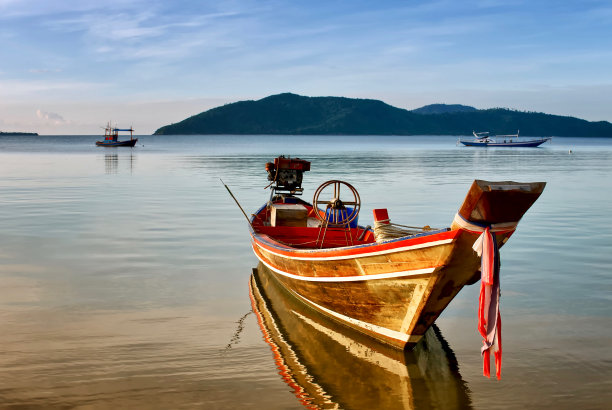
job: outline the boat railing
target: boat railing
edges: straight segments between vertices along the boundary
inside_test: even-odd
[[[496,135],[496,137],[503,138],[519,138],[519,134],[518,133],[516,134],[499,135]]]

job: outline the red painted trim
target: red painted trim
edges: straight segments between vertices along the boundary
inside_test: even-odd
[[[449,239],[453,240],[457,238],[462,230],[452,230],[400,240],[388,242],[381,244],[376,243],[338,248],[320,249],[296,249],[278,242],[269,236],[252,232],[252,239],[263,249],[289,257],[312,258],[323,258],[350,256],[356,257],[375,252],[387,251],[401,248],[424,244],[441,240]]]
[[[384,223],[389,224],[389,218],[388,211],[385,207],[381,209],[373,209],[373,214],[375,223],[376,222],[385,221],[387,222],[381,222]]]

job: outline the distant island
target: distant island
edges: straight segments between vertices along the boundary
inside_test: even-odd
[[[489,131],[495,134],[515,134],[519,129],[521,135],[532,136],[607,137],[612,137],[612,124],[606,121],[592,122],[572,117],[533,112],[525,112],[503,108],[481,109],[463,105],[432,104],[411,111],[391,106],[379,100],[338,97],[307,97],[289,93],[283,93],[258,100],[240,101],[211,109],[174,124],[164,126],[155,131],[154,135],[232,134],[305,135],[471,135],[473,131]]]
[[[4,132],[0,131],[0,136],[38,136],[38,133],[20,132]]]

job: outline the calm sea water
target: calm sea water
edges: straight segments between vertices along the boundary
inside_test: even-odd
[[[225,409],[374,408],[427,408],[431,407],[491,409],[556,408],[579,409],[610,408],[612,400],[612,139],[555,138],[552,143],[536,149],[485,149],[456,147],[454,137],[141,136],[136,148],[95,148],[95,136],[43,136],[0,138],[0,408],[196,408]],[[279,306],[262,302],[249,292],[250,273],[257,265],[244,218],[219,181],[223,178],[248,213],[260,207],[268,197],[265,163],[281,153],[312,161],[312,171],[305,175],[306,200],[326,179],[345,179],[360,191],[363,205],[360,224],[371,224],[371,208],[387,207],[392,220],[409,225],[449,226],[473,179],[547,181],[546,191],[526,215],[502,252],[502,300],[504,362],[501,382],[481,376],[480,338],[476,329],[478,286],[466,287],[441,316],[427,346],[400,358],[297,313],[298,322],[284,321],[281,311],[274,321],[252,306]],[[286,351],[271,348],[273,336],[292,347]],[[304,343],[306,335],[317,340]]]

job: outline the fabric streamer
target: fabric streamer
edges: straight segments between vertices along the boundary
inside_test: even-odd
[[[480,234],[473,245],[473,249],[481,259],[481,286],[479,299],[478,320],[478,329],[484,340],[481,352],[483,359],[483,374],[490,378],[490,355],[493,350],[495,360],[497,380],[501,378],[502,347],[501,336],[501,319],[499,307],[500,293],[500,258],[495,233],[504,233],[510,235],[515,231],[518,222],[505,222],[492,224],[488,226],[469,221],[457,213],[454,219],[455,224],[466,231]]]
[[[495,237],[495,233],[492,233],[487,226],[472,247],[481,258],[481,286],[479,299],[478,320],[478,329],[483,338],[483,345],[481,352],[483,359],[483,373],[486,377],[490,377],[490,354],[492,350],[494,354],[497,380],[501,379],[502,340],[501,342],[501,319],[499,307],[500,291],[500,277],[499,273],[500,267],[499,251]]]

